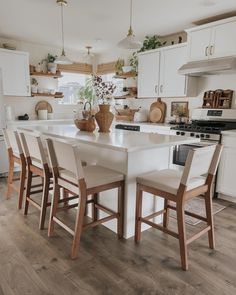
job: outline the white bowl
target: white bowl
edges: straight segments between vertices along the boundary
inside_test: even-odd
[[[133,66],[123,66],[122,69],[124,73],[126,73],[131,72],[133,68],[131,67]]]

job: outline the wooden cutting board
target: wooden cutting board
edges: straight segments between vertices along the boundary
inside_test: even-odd
[[[51,104],[46,101],[40,101],[36,104],[35,109],[36,115],[38,112],[38,110],[46,110],[49,112],[47,113],[51,113],[53,112],[53,108],[52,108]]]
[[[166,111],[166,104],[160,100],[162,99],[160,98],[158,98],[157,102],[154,102],[150,107],[149,118],[150,122],[155,123],[163,123],[165,119]]]

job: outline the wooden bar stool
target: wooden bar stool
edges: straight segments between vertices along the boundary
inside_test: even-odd
[[[47,146],[54,179],[54,189],[53,198],[50,215],[48,234],[50,236],[52,235],[55,223],[58,224],[70,233],[73,237],[73,243],[71,253],[71,259],[77,258],[82,230],[98,225],[113,219],[117,219],[117,230],[118,238],[123,238],[124,186],[124,175],[109,169],[99,166],[87,166],[83,168],[81,162],[78,149],[76,146],[57,140],[47,139]],[[59,199],[59,192],[60,188],[66,189],[73,194],[78,195],[68,198],[68,201],[78,198],[78,202],[67,206],[68,209],[77,207],[75,226],[74,231],[57,217],[57,212],[66,208],[59,206],[62,200]],[[97,197],[100,192],[114,189],[118,188],[118,208],[116,212],[98,203]],[[87,201],[93,203],[93,221],[85,225],[83,221]],[[98,219],[98,210],[104,211],[109,216],[99,219]],[[88,195],[94,196],[94,199],[88,200]]]
[[[28,211],[29,203],[36,207],[40,211],[40,215],[39,228],[44,229],[45,220],[47,207],[48,207],[52,204],[48,202],[49,190],[53,189],[50,186],[50,181],[52,181],[52,174],[49,167],[48,163],[48,159],[40,137],[36,134],[24,132],[25,133],[20,133],[20,136],[25,156],[27,165],[27,179],[26,194],[24,214],[27,215]],[[32,179],[34,175],[41,177],[43,184],[43,188],[38,190],[32,190],[35,186],[32,185]],[[37,202],[31,198],[32,195],[42,193],[41,203]]]
[[[8,199],[10,198],[13,191],[17,191],[18,193],[18,209],[21,209],[23,200],[25,186],[26,172],[26,162],[25,158],[18,133],[15,131],[11,129],[3,129],[4,138],[8,153],[9,165],[8,178],[7,187],[6,198]],[[20,167],[20,178],[14,178],[14,168],[16,162]],[[17,188],[14,184],[15,181],[20,181],[19,185]]]
[[[144,174],[137,178],[136,216],[135,229],[135,241],[140,243],[141,233],[141,223],[145,223],[174,237],[179,240],[180,252],[182,268],[184,270],[188,270],[187,245],[196,239],[206,233],[208,233],[209,247],[213,250],[215,246],[212,207],[212,185],[219,161],[222,150],[222,145],[214,145],[205,147],[191,150],[188,155],[185,167],[183,173],[175,170],[168,169]],[[165,199],[164,210],[157,212],[145,217],[142,217],[142,204],[143,192],[147,192],[155,196],[159,196]],[[185,223],[185,214],[191,216],[207,223],[207,226],[202,230],[188,239],[186,238]],[[186,211],[185,210],[185,202],[200,195],[203,195],[205,200],[206,212],[206,217]],[[176,210],[177,215],[178,231],[177,233],[169,229],[168,230],[169,209]],[[161,214],[164,214],[163,221],[163,226],[155,223],[149,220]],[[170,200],[171,201],[176,203],[176,207],[169,205]]]

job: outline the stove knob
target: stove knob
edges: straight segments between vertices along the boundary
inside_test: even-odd
[[[195,136],[195,133],[190,133],[190,136],[193,137]]]
[[[200,137],[198,133],[196,136],[196,138],[199,138]]]
[[[208,134],[206,134],[206,138],[209,139],[210,139],[210,135]]]
[[[185,132],[181,132],[181,136],[184,136],[185,134]]]
[[[176,135],[180,135],[180,132],[178,131],[177,130]]]
[[[206,136],[204,134],[200,134],[200,137],[203,138]]]

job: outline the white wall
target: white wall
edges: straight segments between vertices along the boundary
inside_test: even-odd
[[[31,119],[36,119],[35,106],[38,101],[42,100],[46,100],[52,105],[55,118],[73,118],[73,109],[78,107],[75,105],[63,105],[58,103],[58,99],[43,97],[16,97],[4,96],[4,103],[11,106],[13,110],[15,117],[28,113]],[[58,48],[53,48],[48,46],[37,44],[31,43],[0,38],[0,44],[5,43],[9,43],[16,46],[17,50],[29,52],[30,64],[35,65],[43,59],[46,58],[48,53],[60,55],[62,49]],[[54,89],[57,88],[57,79],[52,79],[35,77],[38,81],[40,86],[44,88],[50,88]],[[69,58],[75,62],[82,62],[84,52],[74,51],[69,50],[65,52]]]

